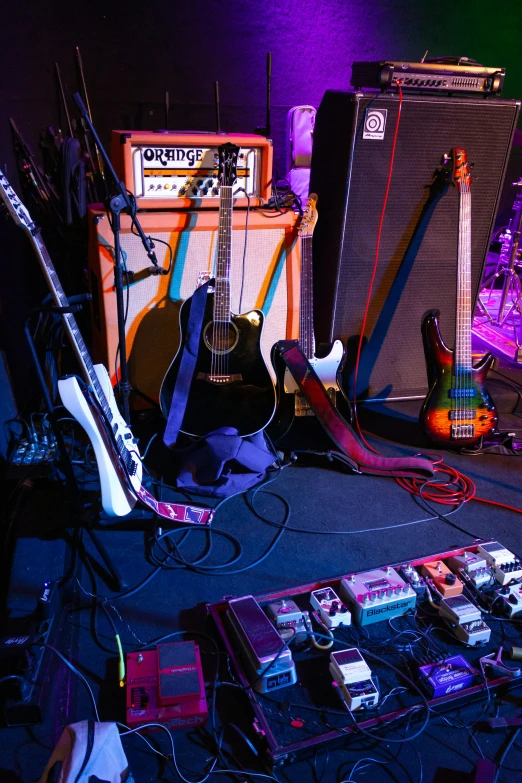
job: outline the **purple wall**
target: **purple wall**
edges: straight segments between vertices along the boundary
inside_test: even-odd
[[[522,97],[520,16],[518,3],[497,5],[481,0],[422,2],[415,0],[330,0],[315,2],[260,0],[150,0],[143,2],[113,0],[81,2],[11,0],[2,11],[1,37],[3,53],[0,81],[0,161],[12,176],[14,168],[7,118],[13,116],[27,141],[37,150],[39,128],[61,125],[53,62],[58,61],[69,94],[77,90],[73,46],[80,45],[95,124],[106,141],[112,127],[155,129],[164,125],[163,94],[168,88],[171,101],[171,128],[214,130],[213,81],[220,81],[222,129],[249,132],[265,123],[265,53],[272,51],[273,71],[272,100],[272,132],[278,173],[285,174],[285,119],[289,107],[302,103],[318,105],[326,88],[349,88],[350,64],[356,59],[400,58],[418,60],[428,48],[431,55],[466,55],[492,66],[505,66],[508,74],[504,94],[508,97]],[[39,275],[36,265],[27,259],[27,247],[11,226],[0,225],[2,313],[0,348],[8,354],[22,405],[33,377],[19,344],[25,311],[36,299],[33,282]]]

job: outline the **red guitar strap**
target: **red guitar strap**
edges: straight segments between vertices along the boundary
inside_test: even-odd
[[[323,385],[303,353],[297,341],[278,341],[276,348],[317,418],[337,447],[346,457],[353,469],[362,473],[395,477],[414,477],[428,480],[434,476],[434,470],[431,461],[424,457],[390,458],[376,455],[366,449],[351,426],[341,416],[330,400]]]

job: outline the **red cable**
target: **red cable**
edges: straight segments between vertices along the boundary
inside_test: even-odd
[[[397,484],[411,494],[442,505],[458,506],[472,500],[508,509],[522,514],[522,509],[498,502],[476,497],[476,487],[473,481],[463,473],[443,462],[442,457],[438,456],[434,461],[436,478],[432,482],[421,479],[400,477],[396,478]],[[375,454],[380,453],[367,442],[364,436],[359,423],[357,411],[357,383],[362,346],[364,338],[374,284],[379,260],[381,237],[391,183],[403,101],[402,90],[399,85],[399,103],[394,132],[387,182],[381,212],[378,229],[373,267],[368,290],[356,357],[354,372],[353,416],[357,432],[366,447]],[[446,477],[446,481],[440,481],[441,477]]]

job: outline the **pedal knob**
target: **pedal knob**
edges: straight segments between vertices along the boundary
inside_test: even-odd
[[[456,582],[456,578],[455,574],[451,573],[447,573],[445,579],[445,584],[450,585],[454,585]]]

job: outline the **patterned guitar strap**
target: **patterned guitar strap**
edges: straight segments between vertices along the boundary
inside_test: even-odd
[[[389,458],[374,454],[365,447],[352,428],[339,413],[332,403],[324,387],[296,341],[287,340],[277,342],[275,349],[280,355],[320,423],[354,470],[360,473],[387,476],[413,477],[427,480],[433,477],[434,469],[430,459],[423,457]]]

